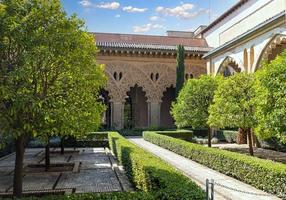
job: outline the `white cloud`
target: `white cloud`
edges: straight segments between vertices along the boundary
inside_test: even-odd
[[[91,7],[92,5],[92,3],[88,0],[83,0],[78,3],[80,4],[84,7]]]
[[[120,18],[122,16],[118,14],[114,16],[116,17],[114,18]]]
[[[130,6],[125,6],[127,7],[123,7],[123,11],[129,12],[133,12],[131,13],[136,12],[144,12],[148,10],[147,8],[138,8]]]
[[[147,24],[140,26],[133,26],[133,32],[136,33],[144,33],[149,31],[153,29],[164,29],[166,28],[162,25],[158,24],[147,23],[149,24]]]
[[[189,3],[184,3],[186,4],[180,4],[182,5],[172,8],[167,8],[160,6],[156,8],[156,12],[160,14],[162,14],[168,16],[173,16],[178,17],[182,19],[191,19],[198,16],[202,14],[208,13],[208,10],[206,9],[200,9],[196,11],[193,11],[194,5]]]
[[[160,18],[157,16],[151,16],[150,19],[150,21],[156,21]]]
[[[119,8],[120,7],[120,3],[116,2],[111,2],[109,3],[102,3],[99,5],[96,6],[99,8],[110,9],[114,10]]]
[[[120,7],[120,3],[116,2],[110,2],[98,4],[91,3],[89,0],[83,0],[79,2],[79,4],[86,8],[95,8],[110,9],[114,10],[119,8]]]

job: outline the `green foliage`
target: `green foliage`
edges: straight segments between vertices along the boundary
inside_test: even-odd
[[[155,132],[144,132],[144,139],[155,144],[172,151],[178,154],[209,167],[220,172],[233,177],[244,182],[249,184],[255,187],[283,198],[286,198],[286,165],[267,160],[260,159],[245,155],[224,150],[213,148],[208,148],[204,146],[188,142],[170,137],[154,133]]]
[[[214,93],[217,87],[219,81],[222,77],[217,77],[215,78],[211,76],[204,75],[197,79],[191,79],[185,84],[178,97],[176,102],[173,103],[171,113],[175,120],[175,123],[179,128],[184,127],[192,126],[194,128],[204,128],[208,127],[207,122],[209,115],[208,109],[211,104],[213,100]]]
[[[253,105],[254,91],[253,85],[254,83],[254,78],[253,74],[241,73],[236,73],[236,74],[225,79],[220,82],[214,96],[214,103],[210,106],[209,111],[210,115],[208,120],[208,124],[212,127],[222,128],[229,127],[254,128],[255,124],[255,121]]]
[[[82,194],[62,195],[45,196],[39,199],[46,200],[136,200],[155,200],[155,199],[152,193],[140,192],[114,192],[110,193],[90,193]],[[37,200],[40,198],[36,197],[29,197],[25,198],[21,198],[24,200]]]
[[[97,100],[98,96],[98,92],[105,82],[104,70],[102,66],[97,65],[96,58],[97,49],[94,44],[94,37],[86,32],[84,23],[75,16],[68,17],[62,8],[59,0],[33,0],[29,1],[23,0],[3,0],[4,10],[1,5],[0,26],[1,24],[0,36],[0,106],[1,110],[0,117],[0,128],[6,134],[12,135],[16,137],[20,135],[31,135],[46,138],[51,135],[73,135],[78,136],[87,132],[92,131],[98,128],[104,107]]]
[[[235,143],[237,140],[238,131],[226,130],[220,130],[216,131],[216,134],[215,134],[218,139],[222,141],[227,141],[229,143]]]
[[[160,159],[138,147],[126,139],[116,132],[110,132],[109,135],[109,141],[110,147],[115,154],[121,164],[123,165],[128,177],[134,184],[136,188],[142,191],[149,192],[154,192],[155,199],[175,199],[179,200],[184,199],[204,199],[204,193],[200,187],[198,186],[188,178]]]
[[[160,134],[176,138],[188,141],[192,141],[193,135],[193,131],[187,130],[168,130],[166,131],[153,131],[155,132],[159,134]]]
[[[177,62],[176,79],[176,95],[177,97],[180,91],[183,87],[185,78],[185,67],[184,63],[185,53],[184,46],[182,45],[178,45],[177,48]]]
[[[281,55],[277,56],[275,60],[274,60],[269,63],[264,63],[261,69],[257,71],[256,76],[255,88],[257,97],[256,102],[256,110],[255,115],[258,121],[258,125],[255,130],[258,135],[261,139],[268,139],[272,137],[275,137],[286,143],[286,79],[286,50]]]

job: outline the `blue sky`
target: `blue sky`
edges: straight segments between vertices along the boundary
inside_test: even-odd
[[[200,25],[207,25],[221,14],[237,2],[239,0],[186,0],[184,1],[178,0],[100,0],[61,0],[65,10],[69,15],[75,13],[79,16],[78,17],[85,20],[88,30],[94,32],[127,33],[161,35],[165,35],[166,31],[169,30],[190,31],[194,30]]]

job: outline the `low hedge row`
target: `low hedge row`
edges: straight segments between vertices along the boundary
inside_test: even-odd
[[[46,200],[155,200],[154,196],[152,193],[140,192],[114,192],[110,193],[90,193],[82,194],[62,195],[53,195],[40,197],[30,197],[22,198],[22,200],[39,200],[37,199]]]
[[[156,132],[144,132],[143,135],[144,139],[183,156],[209,167],[213,169],[242,181],[260,189],[286,199],[286,165],[241,154],[219,149],[211,148],[188,142],[174,138],[155,133]]]
[[[157,199],[179,200],[186,199],[204,199],[204,194],[203,190],[188,178],[166,163],[165,162],[135,145],[116,132],[109,132],[109,141],[110,147],[118,159],[121,164],[123,165],[127,175],[137,189],[141,191],[154,193],[154,198]]]
[[[193,131],[187,130],[169,130],[167,131],[153,131],[155,132],[159,134],[160,134],[176,138],[188,141],[192,141],[193,137]]]
[[[218,130],[217,132],[216,130],[215,136],[221,141],[227,141],[229,143],[233,143],[237,142],[237,137],[238,131],[226,130]]]

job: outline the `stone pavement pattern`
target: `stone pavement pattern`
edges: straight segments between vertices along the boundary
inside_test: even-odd
[[[54,152],[59,152],[59,149],[51,149],[51,164],[55,163],[62,164],[78,163],[78,168],[74,167],[75,171],[70,171],[62,172],[64,171],[48,172],[38,172],[31,170],[25,170],[28,164],[44,164],[44,149],[26,149],[24,160],[24,164],[23,191],[63,190],[73,189],[75,193],[98,192],[128,191],[133,189],[130,182],[126,182],[126,175],[124,174],[124,170],[118,170],[116,160],[109,151],[103,148],[80,148],[72,153],[73,149],[67,149],[70,151],[63,155]],[[13,172],[15,160],[15,154],[11,154],[0,159],[0,193],[11,192],[13,191]]]
[[[234,190],[230,189],[217,185],[216,184],[214,188],[215,192],[215,200],[224,200],[228,199],[237,200],[277,200],[280,199],[272,195],[268,194],[249,185],[239,181],[235,179],[220,173],[209,168],[199,164],[191,160],[181,156],[175,153],[165,149],[146,141],[140,137],[129,137],[128,139],[140,147],[152,153],[173,166],[179,170],[184,174],[193,180],[205,190],[205,185],[206,179],[214,179],[215,183],[221,184],[234,189]],[[248,194],[242,191],[245,191],[253,194]],[[239,192],[235,190],[240,190]]]

